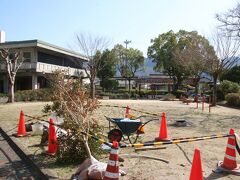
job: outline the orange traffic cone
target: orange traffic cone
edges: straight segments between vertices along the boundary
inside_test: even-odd
[[[22,137],[28,135],[26,131],[25,123],[24,114],[22,110],[21,109],[20,116],[18,127],[18,131],[16,135],[18,137]]]
[[[108,164],[105,172],[104,179],[105,180],[118,180],[119,178],[119,174],[118,157],[118,143],[117,141],[113,141],[112,146],[112,147],[109,158]]]
[[[194,155],[192,163],[191,172],[189,180],[203,180],[202,170],[202,166],[201,161],[200,151],[199,149],[195,149]]]
[[[237,164],[236,159],[236,152],[235,147],[236,149],[236,143],[234,135],[234,129],[230,129],[229,135],[233,135],[228,138],[228,142],[225,153],[224,159],[223,161],[219,161],[217,165],[217,169],[213,171],[215,172],[227,172],[233,174],[240,175],[240,165]]]
[[[164,111],[162,114],[161,126],[160,127],[159,137],[157,137],[156,136],[155,141],[166,141],[170,139],[168,139],[167,130],[166,115]]]
[[[129,106],[127,106],[125,112],[125,118],[128,118],[129,116],[129,108],[130,110]]]
[[[50,118],[49,129],[48,134],[49,132],[48,139],[48,154],[53,155],[57,152],[57,139],[54,125],[53,120],[54,119]]]

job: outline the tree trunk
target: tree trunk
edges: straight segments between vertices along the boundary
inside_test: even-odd
[[[8,96],[8,103],[14,103],[15,102],[14,97],[14,82],[12,82],[9,80]]]
[[[128,79],[128,93],[130,95],[128,95],[130,99],[131,95],[131,79]]]
[[[88,144],[88,137],[84,136],[83,140],[84,138],[83,144],[84,142],[85,149],[89,158],[91,158],[91,151]]]
[[[216,106],[217,98],[217,80],[218,79],[214,78],[213,87],[213,93],[212,102],[212,106]]]
[[[94,80],[90,80],[90,96],[92,99],[95,98],[95,89]]]

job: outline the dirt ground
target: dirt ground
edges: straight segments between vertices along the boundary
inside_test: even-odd
[[[120,178],[124,180],[148,179],[155,180],[169,180],[173,179],[184,180],[189,178],[194,149],[196,148],[200,149],[201,155],[203,174],[206,180],[217,179],[240,179],[240,177],[224,174],[215,174],[211,171],[215,169],[217,162],[223,160],[227,143],[227,138],[216,139],[172,145],[165,145],[166,149],[154,150],[135,152],[133,148],[128,148],[120,149],[119,155],[123,157],[125,161],[120,163],[120,168],[126,171],[127,175]],[[216,134],[227,134],[230,128],[234,128],[236,133],[240,133],[240,110],[218,106],[211,108],[211,113],[208,112],[208,104],[205,104],[205,108],[203,112],[200,103],[198,110],[195,103],[191,103],[187,105],[179,101],[142,100],[101,100],[101,105],[109,105],[128,106],[135,109],[152,113],[156,113],[160,115],[164,112],[166,113],[168,128],[168,134],[169,138],[176,138],[202,136]],[[37,103],[19,103],[7,105],[0,105],[0,122],[2,127],[10,132],[13,131],[18,122],[19,116],[19,112],[22,108],[25,114],[32,115],[37,115],[41,114],[41,109],[45,103],[35,102]],[[125,109],[121,108],[101,106],[94,114],[95,119],[96,117],[106,127],[108,123],[103,115],[111,117],[123,117]],[[139,142],[153,141],[159,134],[160,121],[155,120],[145,126],[145,134],[140,137]],[[77,168],[75,166],[62,171],[61,168],[57,168],[51,167],[51,169],[56,170],[58,175],[65,179]],[[125,157],[126,154],[142,155],[151,156],[167,160],[170,163],[167,164],[161,161],[151,159],[135,158]],[[183,119],[187,121],[187,127],[178,127],[174,126],[175,120]],[[28,138],[24,141],[20,141],[24,146],[29,147],[29,144],[33,144],[39,138]],[[136,116],[144,115],[144,114],[130,110],[130,113]],[[237,155],[237,161],[240,162],[239,155]],[[147,116],[146,119],[150,119],[152,117]],[[29,149],[32,151],[38,151],[35,149]],[[107,162],[107,158],[104,160]]]

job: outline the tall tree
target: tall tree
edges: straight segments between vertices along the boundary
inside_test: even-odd
[[[88,60],[88,61],[84,69],[90,81],[90,95],[93,99],[95,96],[95,79],[97,75],[97,73],[101,68],[101,60],[102,60],[101,56],[101,52],[105,49],[106,49],[109,43],[109,42],[106,38],[98,36],[94,36],[89,34],[76,34],[77,44],[81,52]]]
[[[16,75],[18,71],[24,60],[23,55],[22,57],[22,53],[20,50],[16,50],[4,48],[2,49],[0,49],[0,61],[3,61],[5,65],[7,73],[8,85],[8,102],[13,103],[14,103],[14,88]]]
[[[117,81],[112,79],[115,75],[116,73],[116,58],[115,54],[111,51],[107,49],[108,50],[103,51],[101,58],[102,58],[100,66],[101,66],[101,68],[97,73],[97,77],[101,80],[100,84],[103,89],[104,92],[105,90],[106,89],[110,89],[116,86],[117,85]]]
[[[209,41],[204,37],[200,35],[195,31],[191,32],[188,33],[186,37],[181,38],[179,43],[182,44],[181,46],[176,48],[175,55],[179,60],[176,62],[178,62],[188,71],[189,75],[193,80],[193,84],[195,88],[195,93],[198,94],[198,86],[201,76],[202,73],[208,71],[208,59],[215,57],[216,57],[214,49],[209,43]]]
[[[238,40],[232,36],[226,35],[228,36],[224,35],[221,31],[216,31],[215,35],[213,38],[213,44],[217,57],[218,58],[210,58],[208,61],[208,65],[210,69],[209,73],[212,75],[213,79],[213,100],[212,105],[216,105],[217,99],[217,81],[223,72],[228,69],[232,67],[236,64],[236,60],[237,60],[236,56],[238,56],[238,51],[240,44]]]
[[[197,80],[199,71],[203,70],[199,67],[203,67],[202,62],[203,64],[204,56],[208,54],[209,46],[208,42],[205,38],[201,36],[195,31],[190,32],[182,30],[178,31],[180,32],[175,33],[172,31],[167,32],[160,35],[156,38],[151,40],[152,45],[148,49],[148,56],[156,63],[155,70],[159,71],[163,68],[168,75],[173,79],[174,85],[173,91],[176,91],[179,87],[184,79],[186,79],[191,75],[195,75]],[[198,65],[198,69],[196,68],[195,70],[189,67],[194,66]],[[204,53],[203,55],[200,53]]]
[[[117,68],[122,77],[128,80],[129,86],[129,92],[130,94],[131,86],[131,81],[135,76],[138,71],[143,71],[144,59],[143,53],[137,49],[129,48],[130,49],[125,48],[121,45],[117,44],[114,48],[113,51],[115,52],[117,59]]]

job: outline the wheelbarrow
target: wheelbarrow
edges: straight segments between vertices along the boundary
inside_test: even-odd
[[[109,122],[109,127],[108,138],[110,142],[116,141],[120,142],[123,138],[123,140],[127,140],[132,144],[136,143],[139,136],[139,135],[144,133],[144,126],[150,122],[157,119],[152,119],[145,122],[142,122],[141,117],[144,117],[142,116],[141,116],[135,119],[123,118],[112,118],[104,116],[106,117],[106,118]],[[112,129],[111,128],[111,124],[113,124],[114,125]]]

